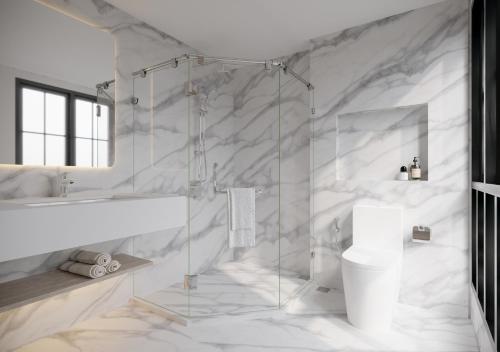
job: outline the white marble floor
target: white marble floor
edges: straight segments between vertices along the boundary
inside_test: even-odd
[[[228,262],[215,269],[203,273],[198,276],[197,288],[188,291],[183,288],[183,283],[179,283],[141,298],[147,301],[186,317],[201,317],[225,314],[236,314],[273,309],[277,308],[279,299],[284,303],[308,281],[292,272],[281,271],[278,276],[277,270],[272,270],[247,262]]]
[[[345,314],[328,311],[321,313],[317,310],[323,304],[329,304],[335,307],[333,311],[342,309],[341,295],[333,290],[324,294],[312,288],[299,302],[292,302],[288,311],[271,311],[247,314],[242,316],[222,319],[213,318],[198,321],[187,326],[182,326],[164,319],[139,307],[130,305],[111,312],[101,317],[83,322],[66,331],[40,339],[19,349],[23,352],[46,351],[56,352],[63,351],[99,351],[114,352],[133,351],[150,352],[161,351],[246,352],[265,351],[282,352],[299,351],[310,352],[333,351],[417,351],[421,352],[436,351],[444,352],[459,351],[479,351],[470,320],[464,319],[455,319],[445,318],[428,311],[408,306],[398,305],[392,331],[384,334],[371,334],[363,332],[353,327],[347,322]],[[313,312],[304,315],[304,307],[311,301],[317,302]]]

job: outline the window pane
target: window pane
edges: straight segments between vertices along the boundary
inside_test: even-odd
[[[95,118],[94,127],[95,125],[94,138],[102,140],[109,140],[109,107],[106,105],[98,104],[94,104],[95,108],[95,115],[94,113]],[[100,105],[100,116],[97,116],[98,107]]]
[[[44,165],[44,136],[41,134],[23,133],[22,154],[22,165]]]
[[[46,99],[45,103],[46,109],[46,133],[62,135],[65,135],[66,123],[66,97],[59,95],[48,93],[46,93]]]
[[[93,146],[92,150],[93,154],[93,166],[96,166],[98,163],[98,151],[97,140],[92,140],[92,146]]]
[[[31,89],[23,88],[22,91],[22,123],[24,131],[38,132],[43,133],[44,131],[44,93],[40,91]]]
[[[51,165],[58,166],[66,164],[66,138],[64,137],[46,135],[46,156],[45,154],[46,161],[46,165]]]
[[[109,166],[108,163],[108,157],[109,153],[108,148],[109,142],[105,141],[99,141],[95,140],[93,141],[94,149],[94,166],[101,167],[105,167]]]
[[[477,224],[478,228],[477,235],[477,251],[478,265],[477,272],[478,270],[477,279],[478,283],[477,288],[477,293],[481,306],[484,310],[484,271],[484,251],[485,247],[484,234],[484,193],[478,191],[477,196]]]
[[[87,101],[79,99],[75,99],[75,133],[76,137],[81,137],[92,138],[92,119],[93,115],[92,110],[92,102]]]
[[[76,147],[75,156],[76,166],[86,166],[91,167],[92,165],[92,141],[87,139],[76,138],[76,143],[75,141]]]
[[[485,285],[484,289],[485,293],[485,315],[486,321],[492,335],[494,337],[495,309],[495,266],[495,228],[494,230],[495,222],[495,196],[486,193],[485,198],[485,238],[484,242],[485,248],[484,252],[485,262],[484,272],[485,280]]]

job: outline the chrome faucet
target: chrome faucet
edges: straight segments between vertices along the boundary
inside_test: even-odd
[[[59,185],[60,189],[60,193],[59,196],[62,197],[67,197],[69,193],[70,185],[74,184],[74,181],[68,178],[68,174],[67,173],[63,173],[60,178]]]

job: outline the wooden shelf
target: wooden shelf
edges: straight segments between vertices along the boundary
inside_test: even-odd
[[[31,276],[24,278],[3,283],[0,284],[0,313],[12,309],[20,307],[24,305],[32,303],[66,292],[81,288],[128,273],[152,265],[151,261],[125,254],[112,255],[114,259],[118,260],[121,264],[121,268],[117,271],[99,278],[93,279],[59,270],[56,270]]]

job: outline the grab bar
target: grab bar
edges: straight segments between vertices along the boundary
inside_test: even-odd
[[[214,163],[213,168],[213,185],[214,193],[226,193],[227,195],[227,188],[218,188],[217,183],[217,176],[216,169],[218,165],[217,163]],[[250,186],[256,189],[255,190],[256,197],[258,197],[265,193],[263,187],[260,187]]]

